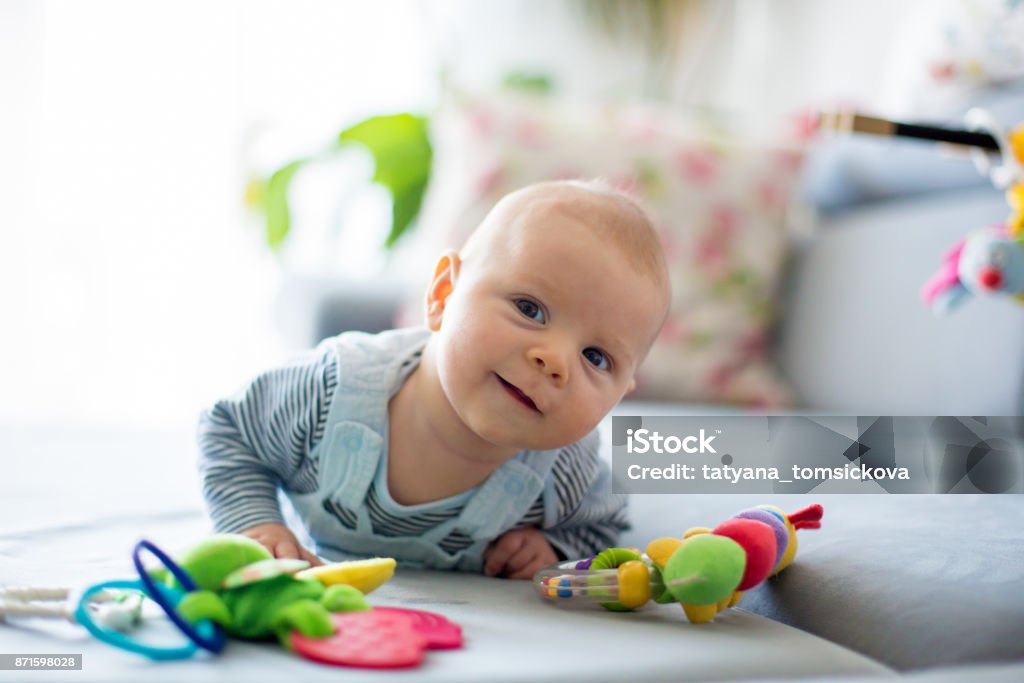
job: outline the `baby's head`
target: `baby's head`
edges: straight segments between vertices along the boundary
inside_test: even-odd
[[[463,423],[491,444],[519,449],[543,450],[565,446],[584,437],[634,385],[634,374],[665,320],[670,300],[670,288],[663,252],[648,218],[634,202],[600,183],[565,181],[532,185],[506,196],[493,208],[459,253],[447,252],[439,259],[427,296],[427,324],[434,333],[427,348],[444,393]]]

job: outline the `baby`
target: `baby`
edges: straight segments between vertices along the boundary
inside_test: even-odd
[[[634,375],[666,317],[671,294],[663,253],[648,218],[632,201],[599,183],[569,181],[534,184],[505,197],[497,204],[459,252],[448,251],[439,257],[426,297],[425,328],[399,329],[376,334],[348,333],[326,340],[302,360],[258,376],[239,396],[219,402],[202,416],[199,437],[205,497],[217,531],[242,533],[263,543],[276,557],[297,557],[319,563],[284,523],[277,495],[282,488],[322,556],[335,560],[351,557],[388,556],[418,565],[526,579],[559,559],[587,556],[613,544],[626,527],[625,498],[611,493],[610,472],[598,454],[597,424],[634,385]]]

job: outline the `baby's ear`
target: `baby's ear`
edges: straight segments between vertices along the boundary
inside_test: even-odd
[[[459,254],[452,250],[447,250],[439,258],[430,284],[426,293],[425,310],[426,326],[432,331],[437,332],[440,328],[444,310],[448,298],[455,286],[461,262]]]

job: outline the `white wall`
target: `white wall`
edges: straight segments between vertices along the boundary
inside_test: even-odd
[[[939,3],[923,0],[698,0],[689,2],[693,29],[684,32],[681,53],[660,94],[679,104],[714,108],[744,115],[747,120],[774,117],[807,107],[855,104],[891,114],[900,110],[899,86],[908,76],[904,43],[921,30],[931,30],[920,18]],[[638,97],[646,92],[642,76],[644,58],[628,41],[593,38],[603,34],[585,21],[580,2],[552,2],[548,0],[448,0],[428,5],[437,32],[444,36],[442,52],[456,80],[476,87],[492,85],[508,69],[545,71],[552,74],[560,90],[571,96]]]
[[[322,147],[345,125],[370,112],[429,108],[435,83],[414,3],[226,2],[87,2],[4,0],[0,3],[0,284],[4,327],[0,340],[0,421],[55,421],[150,424],[193,421],[199,409],[287,353],[270,316],[282,269],[264,246],[258,225],[247,216],[241,200],[246,173]],[[351,232],[369,238],[366,250],[373,254],[383,226],[380,204],[372,202],[363,212],[373,230]]]

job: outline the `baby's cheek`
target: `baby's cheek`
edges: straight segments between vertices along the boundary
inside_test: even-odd
[[[597,411],[585,414],[577,414],[572,427],[572,433],[567,435],[566,440],[571,443],[581,440],[593,431],[599,424],[605,413]]]
[[[613,409],[620,399],[620,393],[613,390],[611,391],[600,391],[596,396],[589,404],[589,409],[586,414],[586,419],[591,425],[587,432],[592,431],[609,412]]]

